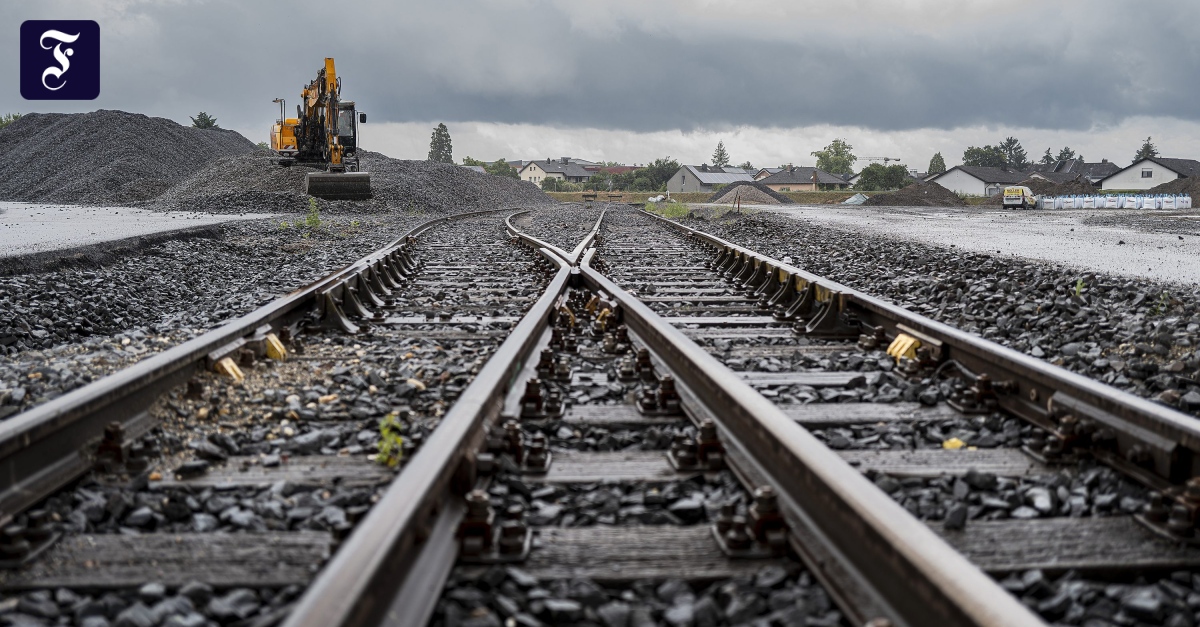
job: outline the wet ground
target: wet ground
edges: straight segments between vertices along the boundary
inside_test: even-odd
[[[1124,276],[1187,284],[1200,282],[1200,210],[1174,211],[1093,210],[1009,211],[987,207],[853,207],[831,206],[755,206],[753,210],[768,211],[812,221],[817,224],[945,246],[956,246],[968,251],[1007,255],[1040,260]]]
[[[0,257],[13,256],[71,248],[150,234],[244,219],[262,219],[264,214],[249,214],[244,216],[181,212],[166,213],[119,207],[90,207],[67,205],[51,205],[9,202],[0,202]]]

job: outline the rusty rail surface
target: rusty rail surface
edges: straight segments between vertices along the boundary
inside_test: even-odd
[[[197,371],[243,347],[262,352],[267,333],[278,333],[316,311],[324,322],[352,331],[358,329],[348,317],[368,313],[360,299],[372,299],[397,286],[419,266],[407,252],[413,241],[433,227],[449,221],[498,211],[492,210],[455,214],[426,221],[382,248],[329,275],[215,329],[0,423],[0,524],[7,524],[13,516],[89,470],[95,461],[91,458],[109,423],[120,423],[128,441],[148,431],[153,425],[147,411],[160,394],[187,380]]]

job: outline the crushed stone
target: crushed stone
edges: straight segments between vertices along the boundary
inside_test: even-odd
[[[898,191],[870,196],[862,205],[867,206],[965,206],[966,204],[958,195],[934,182],[913,184]]]
[[[234,131],[185,127],[171,120],[115,110],[99,110],[79,114],[39,113],[26,114],[0,131],[0,196],[2,200],[100,205],[122,205],[155,198],[214,159],[259,150],[252,142]]]

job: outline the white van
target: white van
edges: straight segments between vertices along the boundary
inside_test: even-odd
[[[1009,186],[1004,189],[1002,205],[1006,208],[1013,208],[1030,209],[1036,207],[1037,203],[1037,197],[1028,186]]]

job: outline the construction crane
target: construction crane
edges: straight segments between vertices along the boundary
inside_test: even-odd
[[[371,197],[370,174],[361,171],[357,143],[357,124],[366,122],[366,115],[362,113],[356,115],[354,102],[340,100],[342,83],[336,72],[333,58],[325,58],[324,67],[318,71],[317,78],[301,90],[301,104],[296,107],[296,118],[285,118],[285,99],[277,98],[273,101],[280,104],[280,119],[272,126],[270,146],[280,156],[279,163],[285,166],[296,164],[322,168],[323,172],[309,172],[305,178],[305,193],[317,197],[335,200],[363,200]]]
[[[894,161],[899,162],[900,160],[899,158],[883,157],[862,157],[863,160],[868,161],[882,161],[885,166],[890,161]]]

